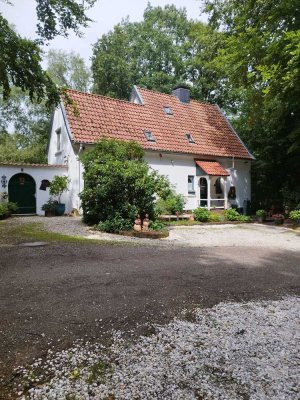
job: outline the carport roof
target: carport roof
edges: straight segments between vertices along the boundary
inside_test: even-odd
[[[218,176],[228,176],[230,175],[223,166],[221,166],[219,162],[215,161],[209,161],[195,160],[196,165],[198,165],[207,175]]]

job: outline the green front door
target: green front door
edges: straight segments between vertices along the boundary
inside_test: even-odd
[[[36,213],[36,196],[35,198],[36,190],[36,185],[34,179],[30,176],[24,173],[20,173],[15,175],[10,179],[8,187],[9,201],[17,203],[18,207],[17,213],[22,214],[29,214]]]

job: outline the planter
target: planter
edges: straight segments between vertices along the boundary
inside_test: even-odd
[[[266,221],[266,216],[259,216],[258,218],[258,222],[262,223]]]
[[[65,211],[65,204],[60,203],[58,204],[57,205],[55,210],[55,214],[58,216],[60,216],[64,215]]]
[[[56,214],[55,210],[45,210],[45,217],[54,217]]]

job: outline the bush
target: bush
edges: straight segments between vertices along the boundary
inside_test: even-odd
[[[154,171],[150,171],[148,164],[143,159],[144,153],[139,144],[135,142],[124,142],[116,140],[103,139],[99,142],[89,151],[83,154],[81,159],[84,166],[84,189],[80,195],[82,201],[83,217],[85,223],[92,224],[99,224],[100,228],[108,232],[123,230],[127,226],[133,227],[135,217],[139,214],[142,219],[148,214],[150,219],[154,219],[155,211],[155,201],[156,195],[165,198],[169,195],[171,191],[169,183],[164,176],[160,176]]]
[[[211,215],[210,210],[209,212],[206,208],[202,208],[200,207],[195,210],[194,211],[194,217],[196,221],[205,222],[209,221],[210,215]]]
[[[293,210],[295,211],[291,211],[289,214],[289,218],[294,221],[296,222],[300,222],[300,210]]]
[[[224,213],[225,220],[230,221],[235,221],[248,222],[250,221],[250,217],[244,215],[240,215],[237,211],[236,209],[227,209],[229,210],[225,210]]]
[[[6,203],[0,203],[0,219],[3,219],[8,218],[11,214],[13,212],[17,211],[18,207],[16,203],[10,202]]]
[[[219,222],[220,220],[220,215],[216,213],[212,212],[210,212],[209,215],[209,222]]]
[[[165,214],[176,214],[177,211],[180,214],[184,213],[183,212],[185,201],[183,195],[179,194],[178,193],[177,195],[175,191],[172,191],[170,195],[169,195],[164,199],[158,199],[156,203],[156,212],[158,215]]]
[[[239,221],[241,216],[240,215],[237,211],[236,209],[227,209],[229,210],[225,210],[224,213],[225,220],[230,221]]]
[[[262,218],[266,216],[266,211],[262,209],[256,211],[256,216],[261,217],[262,217]]]
[[[120,214],[116,214],[115,216],[111,218],[101,222],[97,225],[97,229],[104,232],[112,233],[116,233],[124,231],[128,231],[132,229],[132,220],[130,219],[126,219],[122,218]]]
[[[166,228],[165,224],[161,223],[163,222],[157,221],[151,221],[149,225],[149,229],[151,230],[158,231],[165,230]]]

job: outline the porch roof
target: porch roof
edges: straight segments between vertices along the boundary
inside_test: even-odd
[[[196,165],[198,165],[207,175],[218,176],[228,176],[230,175],[226,169],[220,165],[220,163],[216,161],[196,160],[195,161]]]

